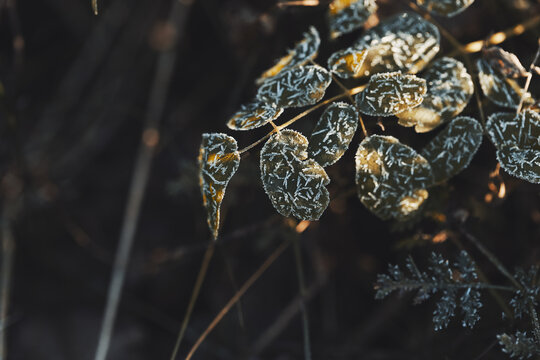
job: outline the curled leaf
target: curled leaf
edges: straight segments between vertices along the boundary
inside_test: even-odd
[[[384,220],[394,218],[398,220],[406,220],[417,212],[428,197],[427,187],[433,183],[433,177],[431,167],[427,160],[410,147],[401,143],[395,137],[374,135],[364,139],[361,143],[356,154],[356,180],[358,196],[363,204],[376,215]]]
[[[436,55],[440,48],[440,35],[437,27],[414,13],[402,13],[389,18],[367,31],[354,46],[359,49],[368,49],[368,53],[360,71],[365,76],[382,72],[401,71],[414,74],[423,69],[432,58]]]
[[[435,184],[446,180],[462,171],[468,166],[481,144],[483,135],[483,129],[479,122],[472,118],[463,116],[454,119],[432,140],[428,144],[421,153],[431,165]]]
[[[418,4],[422,7],[435,14],[450,17],[454,16],[462,12],[474,2],[474,0],[416,0]]]
[[[517,115],[510,113],[496,113],[491,115],[485,125],[491,140],[497,149],[497,157],[502,167],[510,174],[533,183],[540,183],[540,114],[530,110],[525,110]]]
[[[227,125],[230,129],[237,130],[249,130],[263,126],[269,122],[278,118],[284,110],[278,107],[273,104],[269,104],[256,100],[252,102],[241,106],[240,110],[230,119]]]
[[[225,192],[226,187],[229,181],[237,170],[240,162],[240,155],[237,149],[237,144],[235,139],[225,134],[215,133],[204,133],[198,159],[199,163],[199,180],[204,206],[206,207],[208,216],[207,221],[214,238],[217,239],[218,233],[220,214],[220,208]]]
[[[261,151],[260,165],[261,169],[261,177],[264,188],[276,210],[283,216],[293,216],[302,220],[318,220],[329,204],[329,193],[325,186],[330,181],[325,171],[315,160],[307,158],[308,140],[298,132],[286,129],[275,134],[266,142]]]
[[[328,66],[330,70],[342,78],[359,77],[363,75],[360,70],[365,59],[367,54],[367,49],[348,48],[343,50],[338,51],[331,55],[328,61]]]
[[[355,97],[359,111],[365,114],[375,116],[390,116],[413,108],[421,104],[426,93],[427,88],[425,80],[414,75],[406,75],[397,72],[372,75],[365,89]]]
[[[328,15],[331,39],[335,39],[343,34],[351,32],[363,26],[369,16],[377,10],[377,6],[375,0],[334,0],[329,4]]]
[[[505,77],[493,69],[486,60],[480,59],[477,62],[479,81],[480,85],[485,96],[494,103],[500,106],[510,108],[517,108],[519,104],[523,91],[516,81]],[[525,93],[525,100],[527,104],[533,101],[529,93]]]
[[[399,124],[405,126],[415,126],[415,131],[420,133],[430,131],[441,124],[449,121],[457,115],[462,112],[467,105],[474,91],[474,86],[471,77],[467,72],[463,64],[455,59],[444,57],[434,62],[432,66],[428,69],[422,77],[427,81],[427,92],[421,105],[412,109],[403,112],[395,115],[399,118]]]
[[[261,84],[266,80],[275,76],[286,70],[299,66],[305,65],[309,61],[314,59],[317,55],[320,44],[320,37],[318,32],[315,27],[311,26],[308,32],[303,33],[303,39],[297,43],[293,49],[289,50],[287,55],[279,59],[274,66],[264,72],[257,81],[257,84]]]
[[[292,107],[298,107],[312,105],[316,103],[323,98],[327,87],[331,84],[332,78],[329,72],[320,66],[314,65],[309,65],[294,68],[284,71],[277,76],[266,81],[259,89],[257,95],[257,99],[264,102],[281,108]]]
[[[315,127],[309,141],[308,151],[310,158],[312,158],[324,167],[331,165],[338,161],[347,149],[357,129],[359,115],[355,108],[351,105],[341,102],[334,103],[327,107]]]
[[[518,57],[514,54],[506,51],[501,48],[496,46],[493,46],[482,50],[482,55],[488,62],[490,66],[501,74],[505,77],[516,78],[522,77],[526,77],[528,73],[521,63]]]

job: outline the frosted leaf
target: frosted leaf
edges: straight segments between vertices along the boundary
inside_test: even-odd
[[[329,204],[329,193],[325,186],[330,181],[324,169],[314,159],[309,159],[307,154],[308,140],[298,132],[286,129],[275,134],[266,142],[261,151],[260,165],[261,169],[261,177],[264,188],[276,210],[283,216],[293,216],[302,220],[318,220]]]
[[[485,125],[491,140],[497,149],[497,157],[503,168],[512,175],[533,183],[540,183],[540,115],[530,110],[526,110],[517,115],[510,113],[496,113],[491,115]]]
[[[348,33],[362,27],[371,14],[375,13],[377,6],[375,0],[334,0],[329,4],[328,15],[331,39],[335,39],[343,34]]]
[[[483,129],[479,122],[472,118],[463,116],[454,119],[433,139],[428,144],[421,153],[431,165],[435,183],[439,183],[448,179],[457,174],[467,167],[477,151],[481,144],[483,135]]]
[[[266,80],[275,76],[286,70],[299,66],[305,65],[309,61],[314,59],[317,55],[320,44],[320,37],[318,32],[315,27],[311,26],[308,32],[303,33],[303,39],[297,43],[296,43],[294,48],[288,51],[288,54],[278,60],[274,66],[264,72],[256,82],[260,84]]]
[[[348,48],[343,50],[338,51],[331,55],[328,61],[328,66],[330,70],[342,78],[359,77],[363,75],[360,71],[367,54],[367,49],[362,49]]]
[[[357,129],[359,116],[355,108],[351,105],[341,102],[335,103],[328,106],[317,123],[310,138],[308,149],[309,157],[312,158],[324,167],[331,165],[338,161],[347,149]]]
[[[355,97],[359,111],[365,114],[375,116],[390,116],[407,110],[415,107],[421,104],[427,89],[425,80],[414,75],[406,75],[397,72],[372,75],[365,89]]]
[[[440,48],[440,36],[438,28],[415,13],[402,13],[389,18],[367,31],[354,46],[359,49],[368,49],[368,53],[360,72],[365,76],[382,72],[401,71],[414,74],[422,70],[431,59],[436,55]]]
[[[266,81],[259,89],[257,95],[257,99],[266,103],[273,104],[278,107],[284,108],[289,107],[300,107],[314,104],[323,98],[327,87],[330,85],[332,79],[330,73],[322,67],[315,65],[309,65],[294,68],[284,71],[277,76]]]
[[[208,215],[207,221],[214,238],[217,239],[218,233],[220,214],[220,207],[225,193],[225,189],[229,181],[237,170],[240,162],[240,155],[237,149],[237,144],[235,139],[225,134],[213,133],[204,133],[198,159],[199,163],[199,181],[203,199],[203,203],[207,210]]]
[[[269,122],[278,118],[284,110],[272,104],[268,104],[256,100],[250,103],[242,105],[240,109],[229,121],[227,125],[230,129],[237,130],[249,130],[263,126]]]
[[[487,60],[490,66],[505,77],[516,78],[522,77],[526,77],[528,73],[521,63],[519,59],[515,54],[506,51],[501,48],[496,46],[493,46],[482,50],[482,55],[485,60]]]
[[[523,91],[516,81],[506,78],[496,71],[483,59],[479,59],[477,62],[479,81],[484,95],[497,105],[510,108],[517,108]],[[533,100],[528,92],[525,99],[527,104]]]
[[[430,131],[441,124],[449,121],[463,111],[474,92],[474,86],[471,77],[467,72],[463,64],[455,59],[444,57],[434,62],[432,66],[421,76],[427,81],[427,92],[421,105],[396,115],[399,119],[399,124],[405,126],[415,126],[415,131],[419,133]]]
[[[416,0],[419,6],[420,6],[435,14],[450,17],[454,16],[465,10],[468,7],[475,1],[473,0]]]
[[[427,187],[433,183],[433,177],[431,167],[427,160],[410,147],[401,143],[395,137],[374,135],[364,139],[361,143],[356,154],[356,180],[358,196],[363,204],[376,215],[384,220],[395,218],[399,220],[405,220],[416,213],[422,206],[428,195]]]

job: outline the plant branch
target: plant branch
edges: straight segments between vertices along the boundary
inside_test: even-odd
[[[303,268],[303,264],[299,237],[297,236],[293,241],[293,246],[295,257],[296,267],[301,297],[300,302],[300,308],[302,316],[302,323],[304,346],[304,356],[305,360],[312,360],[311,352],[311,348],[309,330],[309,319],[307,311],[306,304],[305,300],[307,296],[307,292]]]
[[[522,93],[518,107],[516,111],[516,115],[520,113],[522,107],[528,90],[532,79],[534,67],[540,56],[540,37],[538,40],[538,46],[534,59],[533,59],[529,68],[529,72],[528,72],[526,81],[525,86]]]

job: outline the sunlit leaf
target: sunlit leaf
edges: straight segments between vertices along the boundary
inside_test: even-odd
[[[415,107],[421,104],[427,89],[425,80],[414,75],[401,74],[400,72],[374,74],[370,79],[365,89],[355,97],[359,111],[365,114],[375,116],[390,116],[407,110]]]
[[[382,72],[400,71],[414,74],[422,70],[431,59],[436,55],[440,48],[440,36],[438,28],[415,13],[401,13],[385,20],[365,33],[354,46],[359,49],[368,49],[368,53],[360,71],[365,76]]]
[[[307,157],[308,140],[298,132],[286,129],[275,134],[266,142],[261,151],[261,176],[264,188],[276,210],[283,216],[293,216],[302,220],[318,220],[329,204],[329,193],[325,186],[330,181],[324,169],[314,160]]]
[[[472,4],[475,0],[416,0],[419,5],[424,8],[433,13],[438,15],[442,15],[447,17],[451,17],[456,15],[463,11]]]
[[[410,147],[401,143],[395,137],[374,135],[364,139],[361,143],[356,154],[356,180],[358,196],[363,204],[376,215],[384,220],[394,218],[400,220],[405,220],[414,215],[422,206],[428,195],[427,187],[433,183],[433,177],[431,167],[427,160]]]
[[[203,203],[207,210],[208,216],[207,221],[214,238],[217,239],[218,233],[220,214],[220,208],[225,192],[226,186],[238,168],[240,161],[240,155],[237,149],[237,144],[235,139],[225,134],[213,133],[204,133],[198,159],[200,168],[199,173],[199,181],[203,199]]]
[[[520,61],[518,57],[514,54],[504,50],[497,46],[493,46],[482,50],[482,55],[484,59],[488,61],[489,65],[498,72],[505,77],[516,78],[522,77],[526,77],[528,72],[523,66]]]
[[[523,91],[516,81],[505,77],[493,69],[486,60],[480,59],[477,62],[479,81],[483,92],[486,97],[499,106],[511,108],[517,108]],[[526,104],[533,100],[528,92],[525,96]]]
[[[540,183],[540,114],[530,110],[526,110],[517,115],[510,113],[496,113],[491,115],[485,125],[491,140],[497,149],[497,157],[503,168],[512,175],[533,183]]]
[[[314,59],[317,55],[320,44],[320,39],[319,34],[315,27],[311,26],[309,30],[303,34],[303,39],[297,43],[293,49],[289,50],[287,55],[278,60],[274,66],[264,72],[257,81],[258,85],[262,83],[266,80],[275,76],[286,70],[299,66],[305,65],[309,61]]]
[[[472,118],[463,116],[454,119],[422,150],[421,154],[431,165],[435,184],[444,181],[459,173],[468,166],[481,144],[483,136],[483,129],[479,122]]]
[[[399,118],[399,124],[405,126],[415,126],[415,131],[420,133],[430,131],[441,124],[450,120],[463,111],[467,105],[474,91],[474,87],[471,77],[462,63],[454,59],[445,57],[435,61],[431,67],[421,76],[427,81],[427,92],[421,105],[412,109],[403,112],[395,115]]]
[[[359,116],[355,108],[351,105],[341,102],[331,104],[324,112],[315,127],[309,141],[308,153],[310,158],[312,158],[324,167],[331,165],[338,161],[347,149],[357,129]]]
[[[284,110],[278,107],[273,104],[269,104],[256,100],[252,102],[241,106],[240,110],[230,119],[227,125],[230,129],[237,130],[248,130],[260,127],[278,118]]]
[[[377,9],[376,0],[333,0],[329,5],[328,14],[330,33],[330,37],[333,39],[362,27],[371,14],[373,14]]]
[[[284,71],[277,76],[266,81],[259,89],[257,94],[257,98],[262,101],[275,106],[283,108],[290,107],[298,107],[315,104],[324,97],[326,89],[330,84],[332,80],[330,73],[322,67],[315,65],[309,65],[294,68]]]
[[[365,49],[348,48],[343,50],[338,51],[331,55],[328,61],[328,66],[330,70],[342,78],[359,77],[363,75],[360,71],[367,54],[367,50]]]

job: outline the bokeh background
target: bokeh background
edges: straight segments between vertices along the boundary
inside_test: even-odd
[[[352,43],[361,31],[330,43],[325,14],[326,0],[316,7],[278,5],[278,0],[181,0],[170,23],[173,0],[98,0],[99,15],[93,15],[90,0],[0,0],[0,170],[2,205],[2,296],[6,321],[2,330],[8,360],[92,359],[96,348],[107,291],[143,131],[149,123],[160,131],[145,134],[155,150],[136,227],[133,247],[108,359],[169,359],[206,248],[211,240],[198,186],[196,157],[203,132],[228,132],[244,147],[267,133],[267,128],[236,134],[224,126],[229,117],[255,94],[254,79],[297,41],[311,24],[318,28],[323,39],[318,61],[324,65],[329,54]],[[538,263],[540,246],[540,187],[505,175],[490,177],[497,165],[494,148],[486,138],[469,168],[431,193],[427,216],[410,225],[380,221],[360,204],[354,192],[354,152],[362,136],[358,133],[342,161],[328,168],[332,202],[319,222],[310,224],[301,234],[296,221],[277,215],[263,190],[259,175],[258,148],[243,156],[240,167],[228,188],[223,206],[221,235],[180,351],[180,359],[237,289],[283,241],[299,239],[309,295],[307,299],[313,359],[504,359],[494,335],[527,324],[501,318],[501,308],[489,294],[483,295],[482,322],[473,330],[463,329],[457,320],[444,332],[433,332],[431,320],[434,302],[413,306],[410,296],[392,296],[380,302],[373,299],[376,274],[385,271],[388,263],[401,263],[411,253],[421,267],[430,252],[437,251],[452,259],[462,246],[469,250],[491,282],[506,282],[457,229],[461,227],[482,241],[510,268]],[[299,359],[304,358],[296,261],[291,247],[263,274],[203,343],[194,359]],[[438,19],[463,45],[540,16],[539,0],[477,0],[467,11],[451,19]],[[368,132],[390,134],[419,150],[433,136],[397,126],[394,118],[383,119],[384,132],[375,119],[367,117]],[[501,46],[517,55],[527,67],[535,53],[540,30],[538,23],[521,34],[506,40]],[[404,0],[379,0],[379,18],[410,9]],[[320,114],[319,110],[292,127],[308,134]],[[463,114],[479,118],[474,98]],[[455,49],[443,38],[441,56]],[[484,101],[485,110],[488,115],[498,109]],[[297,111],[288,109],[280,119],[290,119]],[[340,92],[339,86],[331,85],[329,96]],[[532,82],[538,96],[538,76]],[[498,198],[503,182],[507,193]]]

